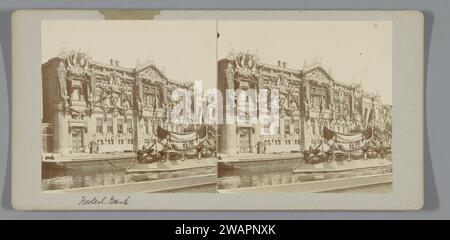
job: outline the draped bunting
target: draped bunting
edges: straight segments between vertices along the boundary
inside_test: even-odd
[[[173,149],[176,151],[188,151],[195,150],[193,149],[199,150],[203,149],[203,143],[205,140],[206,139],[202,139],[202,140],[198,142],[198,144],[192,146],[187,148],[181,148],[174,144],[172,144]]]
[[[334,106],[334,91],[332,87],[330,87],[329,90],[329,94],[328,98],[329,100],[329,104],[332,106]]]
[[[305,93],[306,97],[305,95],[307,101],[309,102],[311,97],[310,92],[310,88],[309,81],[306,81],[305,86],[305,91],[306,95]]]
[[[364,139],[364,137],[362,133],[359,133],[351,135],[345,135],[337,133],[336,136],[336,140],[337,142],[348,143],[352,143],[360,141]]]
[[[199,138],[196,132],[192,132],[188,134],[180,134],[172,132],[170,132],[168,136],[170,141],[179,142],[187,142],[192,141]]]
[[[167,104],[168,104],[168,96],[169,98],[168,93],[166,88],[161,82],[160,86],[162,91],[162,101],[164,105]]]
[[[167,139],[171,141],[178,142],[187,142],[195,140],[200,138],[204,138],[206,135],[206,126],[203,126],[199,129],[197,131],[185,133],[178,133],[172,132],[158,126],[157,130],[157,134],[158,138],[163,139]]]
[[[372,137],[372,128],[370,127],[360,133],[358,133],[350,135],[341,134],[329,129],[325,126],[323,129],[323,136],[326,140],[330,140],[333,139],[338,142],[347,143],[352,143],[364,140],[364,139],[368,139]]]

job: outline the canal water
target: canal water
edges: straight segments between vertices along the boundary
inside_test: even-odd
[[[127,173],[125,168],[121,169],[96,169],[92,171],[89,171],[85,169],[57,170],[54,169],[50,170],[43,169],[42,176],[42,191],[51,190],[71,189],[74,188],[100,186],[119,184],[136,182],[158,180],[163,179],[184,177],[197,175],[212,174],[216,174],[216,168],[214,167],[207,168],[189,169],[171,172],[153,173],[135,173],[131,174]]]
[[[239,163],[236,169],[219,171],[218,188],[221,189],[231,189],[249,187],[268,186],[273,185],[297,183],[312,181],[326,180],[330,179],[347,178],[361,176],[390,173],[392,172],[392,167],[390,166],[372,168],[352,170],[340,172],[316,173],[294,173],[293,169],[299,166],[298,160],[282,160],[280,161],[273,161],[255,164],[256,163]]]
[[[342,172],[324,173],[294,173],[293,169],[299,166],[298,160],[281,160],[279,161],[268,161],[263,163],[259,162],[239,163],[236,169],[219,171],[218,182],[217,188],[222,189],[227,189],[285,184],[332,179],[353,177],[389,173],[393,172],[391,166],[363,169],[354,170]],[[140,173],[130,174],[126,173],[126,168],[108,168],[104,169],[96,168],[89,170],[85,168],[81,169],[62,170],[52,169],[53,170],[43,169],[42,176],[42,190],[55,190],[110,185],[164,179],[183,177],[208,174],[215,174],[217,171],[215,167],[189,169],[171,172],[151,173]]]

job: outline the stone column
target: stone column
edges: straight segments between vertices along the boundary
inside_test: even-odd
[[[222,130],[222,134],[220,137],[219,146],[219,150],[221,154],[234,155],[236,155],[237,151],[236,140],[236,125],[232,124],[223,124],[222,126],[221,124]]]
[[[54,152],[63,155],[68,155],[70,152],[70,142],[69,144],[70,137],[68,119],[62,112],[62,110],[58,110],[55,112],[54,123],[54,144],[53,142],[54,148]]]
[[[145,143],[144,134],[145,130],[141,124],[140,125],[141,118],[141,114],[142,108],[144,104],[143,87],[143,83],[141,77],[140,79],[137,72],[135,72],[135,81],[136,85],[134,86],[135,90],[136,91],[133,91],[134,96],[132,97],[135,99],[133,107],[133,116],[127,116],[133,118],[133,151],[135,152],[138,150],[142,149],[142,147]]]
[[[220,125],[222,134],[219,137],[218,146],[219,144],[219,153],[233,156],[237,154],[237,136],[235,118],[235,104],[226,104],[234,102],[234,96],[227,96],[226,89],[234,90],[234,76],[233,70],[230,64],[228,64],[227,70],[219,69],[219,71],[225,71],[225,79],[220,79],[227,84],[219,85],[222,89],[222,93],[224,96],[224,102],[223,100],[225,114],[224,119],[224,124]],[[229,120],[227,122],[227,116],[231,116]],[[221,73],[219,76],[223,76]]]
[[[82,136],[83,144],[83,148],[85,153],[89,153],[89,139],[87,135],[88,135],[88,133],[87,124],[82,130]]]
[[[142,125],[141,127],[139,116],[135,115],[134,117],[133,115],[133,151],[137,152],[135,151],[142,149],[142,147],[145,143],[144,134],[143,134],[145,130]]]

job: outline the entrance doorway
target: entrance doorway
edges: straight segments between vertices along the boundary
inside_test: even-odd
[[[76,153],[83,152],[84,152],[83,132],[83,128],[72,128],[72,152]]]
[[[251,128],[240,128],[239,133],[239,140],[240,152],[243,153],[250,153],[252,152],[251,143]]]

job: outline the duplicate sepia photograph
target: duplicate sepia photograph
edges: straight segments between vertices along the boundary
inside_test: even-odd
[[[392,24],[388,21],[218,21],[218,86],[224,96],[223,112],[227,120],[218,126],[218,189],[219,193],[276,192],[347,192],[387,193],[392,191]]]
[[[201,95],[202,88],[214,90],[216,82],[216,21],[84,21],[50,20],[42,22],[42,143],[42,190],[48,192],[119,192],[123,193],[146,192],[216,192],[216,124],[207,125],[203,120],[175,123],[173,113],[181,102],[201,109],[208,99]],[[180,98],[191,99],[195,90],[199,90],[195,101],[181,101]],[[184,93],[176,98],[174,92]]]
[[[110,11],[40,11],[17,11],[13,16],[12,82],[11,183],[12,208],[20,210],[176,210],[417,210],[424,205],[424,104],[424,16],[417,11],[145,11],[152,19],[138,20],[107,15]],[[119,13],[135,15],[135,11]]]
[[[41,24],[42,98],[42,174],[41,190],[45,192],[109,193],[167,193],[171,192],[222,193],[275,192],[388,193],[392,191],[392,23],[388,21],[88,21],[49,20]]]

